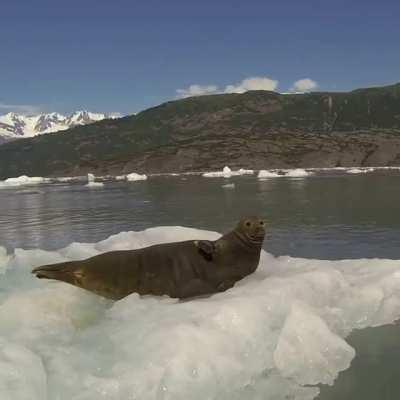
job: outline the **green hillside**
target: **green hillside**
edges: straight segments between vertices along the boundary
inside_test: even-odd
[[[226,94],[197,97],[168,102],[135,115],[115,120],[106,120],[54,134],[48,134],[29,139],[17,140],[0,146],[0,177],[18,176],[23,174],[44,176],[65,175],[78,175],[91,171],[104,174],[131,172],[166,172],[216,168],[228,164],[233,166],[240,162],[245,167],[314,166],[309,154],[314,154],[315,164],[325,164],[314,146],[332,146],[332,152],[341,150],[346,153],[348,145],[352,143],[351,152],[357,148],[352,141],[359,142],[360,149],[378,147],[392,140],[394,148],[400,137],[400,83],[392,86],[356,90],[348,93],[281,94],[265,91],[252,91],[241,94]],[[397,159],[393,154],[390,159],[378,161],[384,165],[396,163]],[[331,163],[344,164],[336,158]],[[362,160],[356,157],[354,163]]]

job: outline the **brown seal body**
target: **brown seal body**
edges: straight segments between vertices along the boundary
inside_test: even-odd
[[[215,241],[199,240],[192,240],[154,245],[149,247],[133,250],[108,252],[80,261],[74,261],[38,267],[32,271],[37,277],[63,281],[93,292],[104,297],[117,300],[135,292],[141,295],[167,295],[174,298],[185,298],[224,291],[231,287],[238,281],[255,271],[258,265],[265,232],[265,222],[258,217],[250,217],[240,221],[236,228]]]

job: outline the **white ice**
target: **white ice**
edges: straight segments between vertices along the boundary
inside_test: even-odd
[[[96,179],[95,175],[91,173],[88,173],[87,175],[88,181],[87,185],[85,185],[86,187],[93,188],[100,188],[104,186],[104,183],[95,181]]]
[[[241,168],[239,170],[235,171],[231,170],[228,166],[225,166],[222,171],[218,171],[203,173],[202,175],[203,177],[212,178],[218,177],[229,178],[233,176],[250,175],[254,174],[254,170],[250,170]]]
[[[119,181],[123,180],[132,181],[139,181],[146,180],[149,178],[146,176],[148,175],[135,173],[134,172],[126,175],[123,175],[115,176],[115,179]]]
[[[310,176],[313,174],[311,171],[307,171],[303,169],[297,168],[298,169],[294,169],[264,170],[260,170],[258,174],[258,178],[264,179],[265,178],[289,177],[305,177]]]
[[[266,170],[260,170],[257,177],[260,178],[271,178],[280,177],[284,176],[284,175],[277,172]]]
[[[356,174],[365,173],[373,172],[376,169],[374,168],[351,168],[346,170],[346,173]]]
[[[332,384],[340,371],[348,368],[355,352],[344,340],[353,329],[390,323],[400,317],[400,263],[395,260],[366,259],[338,261],[299,259],[288,257],[275,258],[263,251],[258,270],[229,291],[203,299],[181,302],[165,297],[139,296],[135,294],[115,303],[64,283],[34,279],[30,272],[33,267],[50,263],[84,258],[111,250],[139,248],[157,243],[200,238],[213,240],[219,237],[218,233],[179,227],[161,227],[138,232],[124,232],[96,244],[76,243],[57,251],[16,249],[11,255],[0,249],[0,398],[16,400],[82,400],[101,399],[114,400],[137,399],[143,400],[264,399],[274,400],[295,399],[310,400],[318,394],[318,388],[306,386],[321,383]]]
[[[31,177],[24,175],[22,176],[13,178],[9,178],[3,181],[0,181],[0,188],[15,187],[29,185],[35,185],[49,182],[50,181],[48,178],[38,177]]]
[[[134,181],[147,180],[147,176],[144,174],[131,173],[127,175],[126,176],[126,180],[129,181]]]

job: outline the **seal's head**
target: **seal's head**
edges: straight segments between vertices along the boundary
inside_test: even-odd
[[[252,216],[241,219],[237,226],[235,230],[242,238],[251,243],[257,244],[261,244],[263,242],[265,235],[266,224],[264,220],[259,217]]]

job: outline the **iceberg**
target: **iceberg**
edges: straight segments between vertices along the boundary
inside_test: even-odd
[[[105,399],[176,400],[191,399],[254,400],[266,398],[275,400],[294,399],[310,400],[318,396],[318,383],[332,384],[340,371],[348,368],[356,353],[346,340],[351,330],[391,323],[400,317],[400,266],[398,260],[368,259],[331,261],[272,256],[263,250],[257,271],[227,291],[209,297],[182,301],[165,297],[131,295],[118,302],[112,302],[70,285],[59,282],[37,280],[30,273],[32,268],[44,264],[84,258],[108,251],[140,248],[158,243],[192,239],[218,239],[220,233],[181,227],[159,227],[137,232],[123,232],[97,243],[75,243],[56,251],[15,249],[11,254],[0,247],[0,398],[40,400],[48,399],[75,400]]]

